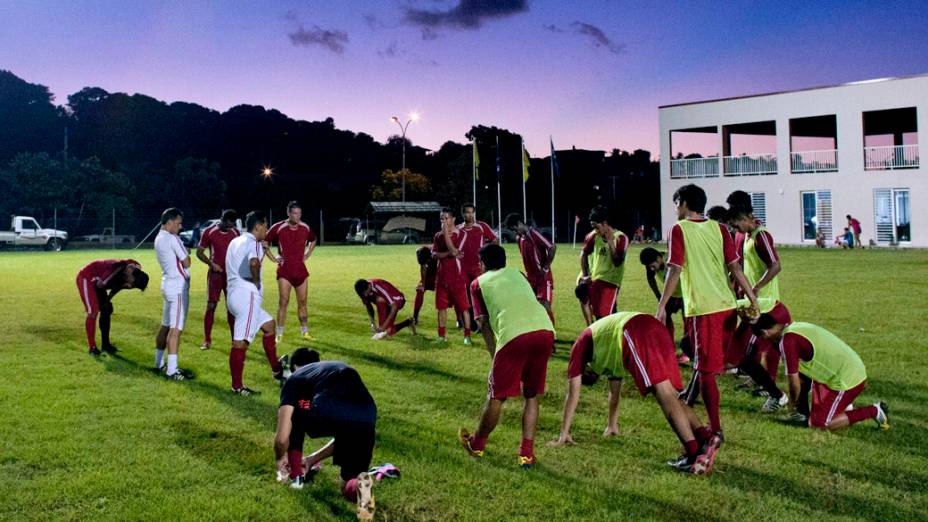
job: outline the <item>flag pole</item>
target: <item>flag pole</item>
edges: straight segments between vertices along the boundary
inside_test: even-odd
[[[524,137],[521,142],[522,151],[520,151],[521,155],[522,171],[522,184],[523,206],[523,221],[527,223],[528,222],[527,209],[526,188],[525,177],[525,159],[526,155],[524,143]]]
[[[555,155],[553,142],[553,138],[549,134],[549,139],[551,146],[550,166],[551,186],[551,238],[553,243],[556,243],[555,211],[555,195],[554,174],[555,176],[554,167]]]
[[[496,137],[496,159],[497,181],[497,188],[498,210],[499,215],[498,228],[498,236],[502,239],[502,220],[503,218],[502,213],[501,196],[500,173],[500,162],[499,139],[498,134]]]
[[[471,204],[474,205],[476,211],[476,189],[477,167],[477,151],[476,138],[474,138],[472,142],[473,148],[472,161],[473,165],[472,180],[472,200]]]

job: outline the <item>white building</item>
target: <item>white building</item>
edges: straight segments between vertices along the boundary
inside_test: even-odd
[[[756,215],[765,222],[777,242],[789,244],[814,244],[817,231],[822,233],[830,246],[847,225],[847,213],[861,221],[863,243],[874,241],[879,245],[928,247],[928,170],[920,161],[920,144],[928,141],[928,75],[904,78],[874,80],[829,87],[664,106],[659,108],[662,222],[665,232],[676,219],[671,195],[680,186],[693,182],[708,192],[708,206],[723,204],[729,192],[740,189],[752,194]],[[694,151],[686,150],[686,140],[703,143],[702,157],[679,157]]]

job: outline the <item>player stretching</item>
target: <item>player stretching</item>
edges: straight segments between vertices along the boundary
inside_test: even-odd
[[[719,408],[720,399],[716,376],[724,370],[724,351],[731,339],[737,321],[735,296],[729,283],[728,271],[732,273],[737,283],[745,292],[750,302],[750,314],[756,317],[758,305],[754,294],[740,267],[731,235],[724,229],[724,225],[701,216],[706,204],[706,194],[700,187],[691,184],[680,187],[673,196],[679,221],[672,226],[668,246],[669,256],[667,277],[655,316],[662,323],[666,322],[667,313],[666,308],[678,285],[682,285],[685,317],[690,324],[688,330],[692,340],[695,357],[693,380],[688,391],[687,403],[692,406],[699,392],[703,396],[710,428],[713,433],[706,452],[711,463],[723,439]]]
[[[624,261],[629,242],[628,237],[620,231],[613,228],[608,222],[608,210],[602,206],[597,206],[591,210],[589,218],[594,229],[586,236],[580,258],[581,271],[584,279],[590,281],[589,294],[591,310],[595,318],[599,319],[613,313],[624,274]]]
[[[113,310],[112,299],[120,290],[136,288],[144,292],[149,280],[148,275],[142,271],[139,263],[131,259],[110,259],[94,261],[85,266],[78,272],[76,280],[78,290],[86,311],[85,328],[87,338],[89,354],[95,356],[101,353],[95,341],[95,329],[98,315],[101,334],[101,350],[108,353],[114,353],[119,350],[110,343],[109,333]]]
[[[793,419],[807,421],[810,427],[822,429],[835,430],[872,418],[881,429],[890,429],[887,405],[881,401],[859,409],[853,407],[853,400],[863,391],[866,381],[865,366],[857,353],[834,334],[816,325],[800,322],[784,325],[771,314],[762,314],[753,327],[754,332],[768,340],[778,342],[784,358],[789,385],[790,404],[795,408]],[[812,393],[812,408],[809,412],[808,394],[811,387]]]
[[[198,259],[209,267],[207,278],[207,304],[204,319],[204,340],[201,346],[201,350],[208,350],[211,345],[211,335],[215,312],[221,292],[228,299],[225,263],[226,254],[229,243],[235,238],[239,236],[239,232],[235,227],[237,216],[235,210],[225,210],[222,215],[220,222],[211,226],[204,230],[199,242],[196,254]],[[227,305],[227,320],[231,334],[234,324],[234,318],[228,310]],[[205,256],[205,251],[208,247],[210,251],[210,257]]]
[[[278,249],[276,257],[270,247],[266,252],[269,259],[278,264],[277,279],[279,294],[279,304],[277,314],[276,339],[278,343],[282,340],[291,290],[295,289],[298,303],[298,317],[301,324],[301,335],[303,339],[311,340],[308,324],[307,295],[308,291],[308,272],[305,263],[312,254],[316,246],[316,236],[309,225],[301,221],[302,208],[298,202],[292,200],[287,207],[288,219],[276,223],[268,230],[266,241],[268,245],[276,244]]]
[[[416,251],[417,262],[420,267],[420,281],[416,288],[416,295],[414,304],[413,321],[417,326],[419,322],[419,313],[422,307],[424,300],[424,295],[426,291],[436,291],[436,280],[438,267],[436,258],[434,257],[430,248],[426,246],[421,246]]]
[[[475,315],[482,324],[482,333],[493,361],[488,382],[488,395],[477,430],[472,436],[464,427],[459,430],[459,439],[466,450],[473,456],[482,457],[489,436],[498,423],[503,402],[510,397],[523,396],[522,438],[518,460],[520,467],[529,468],[535,465],[534,440],[539,411],[538,395],[544,394],[547,364],[554,348],[554,329],[545,309],[537,302],[534,292],[524,276],[515,268],[506,268],[505,250],[499,245],[492,244],[481,248],[480,255],[483,272],[471,285],[474,302]]]
[[[661,287],[665,284],[666,276],[666,265],[665,260],[666,254],[651,247],[646,247],[640,252],[639,259],[646,269],[646,278],[649,286],[658,301],[660,301],[662,292],[657,283],[659,279]],[[682,292],[679,285],[667,303],[665,325],[674,340],[675,327],[672,317],[673,313],[680,312],[683,316],[683,303]],[[685,332],[680,341],[682,353],[676,358],[679,364],[689,364],[692,353],[689,339]]]
[[[288,362],[286,355],[279,360],[276,355],[275,326],[273,318],[262,308],[263,294],[261,280],[261,262],[265,254],[262,242],[266,237],[268,228],[266,218],[257,212],[249,212],[245,222],[246,232],[232,241],[228,247],[226,258],[228,293],[227,302],[234,319],[233,342],[229,357],[233,394],[248,395],[255,392],[243,385],[243,373],[247,349],[260,329],[263,335],[262,340],[263,347],[275,379],[281,380],[285,379],[284,368]]]
[[[435,300],[438,318],[438,342],[446,342],[447,309],[452,305],[459,316],[464,318],[464,345],[471,345],[470,332],[471,325],[469,306],[467,298],[467,288],[465,283],[460,250],[465,238],[464,234],[456,229],[454,222],[454,212],[449,208],[443,208],[440,214],[442,225],[442,230],[436,233],[433,239],[432,251],[438,260],[438,269],[436,281],[436,296]]]
[[[300,348],[292,353],[290,368],[293,372],[282,388],[274,446],[277,463],[277,479],[282,482],[289,476],[291,489],[302,489],[305,481],[304,470],[311,469],[323,460],[331,457],[335,465],[340,467],[340,484],[344,498],[357,503],[357,516],[359,520],[373,520],[375,503],[371,488],[373,481],[368,472],[374,447],[377,410],[375,403],[356,370],[344,363],[335,361],[320,362],[319,354],[314,350]],[[321,448],[304,458],[302,453],[305,436],[312,438],[327,437],[333,438]]]
[[[543,305],[553,323],[555,322],[552,308],[553,298],[553,275],[551,271],[551,266],[556,253],[556,245],[549,241],[536,228],[527,226],[520,214],[511,214],[505,219],[506,227],[515,230],[526,275],[538,301]]]
[[[476,220],[476,208],[473,204],[467,203],[460,208],[465,222],[458,226],[458,230],[464,233],[465,237],[461,249],[461,261],[468,293],[468,301],[472,304],[472,296],[470,292],[470,283],[480,275],[479,258],[479,251],[485,244],[498,243],[497,238],[491,227],[485,222]]]
[[[415,336],[415,327],[413,319],[407,319],[395,325],[397,312],[405,306],[405,296],[390,283],[381,279],[358,279],[354,286],[356,292],[365,306],[369,316],[371,332],[376,341],[392,335],[408,326]],[[374,310],[375,305],[377,310],[377,318],[375,321]]]
[[[167,347],[166,377],[178,381],[185,379],[185,374],[178,369],[178,350],[187,315],[189,304],[189,270],[191,259],[178,234],[182,226],[183,214],[178,208],[168,208],[161,215],[161,227],[155,239],[154,245],[156,256],[162,271],[161,293],[164,300],[161,326],[156,336],[155,363],[156,370],[165,368],[164,353]]]

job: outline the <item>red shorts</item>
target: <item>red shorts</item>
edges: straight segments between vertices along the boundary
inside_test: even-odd
[[[218,303],[220,297],[220,293],[227,295],[227,277],[225,273],[217,273],[209,270],[207,278],[208,288],[208,294],[207,301],[210,303]]]
[[[437,281],[435,292],[435,302],[437,310],[444,310],[453,306],[458,313],[469,310],[470,306],[468,300],[468,290],[462,278],[456,282]]]
[[[535,275],[527,277],[535,295],[537,300],[544,303],[552,303],[553,297],[553,277],[550,270],[542,274]]]
[[[686,330],[694,347],[695,358],[694,369],[706,373],[718,374],[724,371],[725,351],[731,340],[737,324],[737,315],[734,309],[685,318]]]
[[[285,260],[283,264],[278,266],[277,273],[277,280],[283,279],[287,281],[295,288],[300,286],[305,282],[308,277],[308,272],[304,263],[301,258],[299,261],[292,261],[289,263]]]
[[[819,428],[827,428],[832,421],[834,416],[845,411],[852,404],[854,400],[863,390],[867,381],[862,382],[856,386],[850,389],[842,391],[833,390],[821,383],[813,381],[812,388],[812,405],[809,418],[809,426]]]
[[[590,304],[593,315],[597,319],[605,317],[613,313],[615,303],[619,288],[611,283],[601,280],[593,280],[589,290]]]
[[[554,346],[554,332],[546,330],[538,330],[519,335],[497,350],[493,362],[488,382],[488,398],[499,400],[520,395],[531,398],[544,393],[547,365]]]
[[[95,285],[89,278],[85,277],[83,273],[79,273],[76,278],[76,282],[79,293],[87,315],[97,315],[100,310],[97,295],[97,290]]]
[[[626,322],[622,348],[623,366],[632,377],[641,395],[649,393],[655,385],[668,380],[675,389],[682,391],[683,387],[676,357],[676,347],[666,327],[651,316],[639,315]]]
[[[395,321],[395,317],[388,322],[387,319],[390,313],[390,308],[386,303],[378,302],[376,305],[378,317],[379,328],[387,332],[388,335],[394,335],[395,333],[394,325]],[[396,300],[395,302],[397,306],[397,312],[405,306],[405,300]]]
[[[725,351],[725,365],[732,367],[736,367],[742,364],[746,358],[753,357],[759,350],[779,350],[772,342],[756,336],[752,333],[750,322],[742,319]],[[776,319],[779,324],[788,324],[792,322],[788,309],[782,303],[777,302],[774,308],[768,313]]]

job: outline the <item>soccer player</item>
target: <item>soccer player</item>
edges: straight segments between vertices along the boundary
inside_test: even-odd
[[[181,334],[184,328],[189,306],[189,293],[190,279],[189,270],[191,259],[178,234],[182,227],[183,215],[179,209],[171,207],[165,210],[161,217],[161,227],[155,239],[154,246],[157,259],[162,271],[161,291],[164,303],[160,328],[156,336],[155,363],[156,369],[166,368],[167,379],[179,381],[186,379],[186,374],[178,369],[178,352]],[[165,367],[165,348],[168,353]]]
[[[383,279],[358,279],[353,287],[367,310],[370,320],[370,326],[373,339],[378,340],[394,335],[399,331],[408,326],[415,336],[415,325],[411,318],[395,324],[397,312],[405,306],[405,296],[394,286]],[[375,305],[377,310],[377,320],[375,320],[374,311]]]
[[[98,316],[100,326],[102,351],[113,354],[119,350],[111,344],[109,336],[113,310],[112,299],[120,290],[136,288],[145,291],[149,278],[137,261],[130,259],[109,259],[94,261],[83,267],[77,274],[76,284],[86,311],[85,328],[87,338],[89,354],[94,356],[101,355],[95,340],[95,329]]]
[[[459,430],[459,441],[472,456],[479,457],[483,455],[488,438],[498,423],[503,402],[510,397],[523,396],[522,439],[517,463],[523,468],[531,468],[535,465],[534,441],[539,411],[538,395],[544,395],[547,364],[554,347],[554,327],[544,307],[536,300],[535,293],[522,273],[514,268],[507,268],[505,251],[500,245],[490,244],[481,248],[480,255],[483,274],[470,285],[474,299],[474,313],[481,324],[481,331],[493,362],[488,382],[488,395],[477,430],[472,436],[464,427]]]
[[[438,267],[437,260],[434,256],[430,248],[426,246],[421,246],[416,251],[416,255],[417,261],[420,267],[420,281],[416,288],[416,296],[414,306],[413,321],[417,326],[419,322],[419,313],[422,307],[424,300],[424,295],[426,291],[436,291],[436,280]]]
[[[225,210],[222,215],[220,222],[209,227],[203,231],[199,241],[196,254],[198,259],[209,267],[207,278],[207,304],[204,319],[204,340],[201,346],[201,350],[208,350],[211,345],[211,335],[215,312],[221,293],[225,295],[228,301],[225,262],[227,249],[230,242],[240,234],[235,225],[237,215],[234,210]],[[227,320],[231,334],[234,324],[234,318],[227,309]],[[206,256],[205,251],[208,247],[211,256]]]
[[[290,357],[290,368],[293,372],[282,387],[274,447],[277,464],[278,480],[282,481],[289,477],[291,489],[302,489],[305,481],[304,468],[309,469],[331,456],[334,464],[340,468],[340,486],[344,498],[357,503],[357,515],[360,520],[373,520],[375,503],[372,491],[373,480],[368,473],[374,447],[377,412],[376,404],[356,370],[341,361],[320,361],[320,355],[314,350],[299,347]],[[304,458],[302,454],[305,436],[312,438],[333,437],[323,447]]]
[[[552,306],[553,300],[553,276],[551,268],[557,249],[555,245],[546,238],[536,228],[527,226],[522,217],[518,214],[513,213],[506,217],[506,227],[515,230],[526,275],[538,301],[543,305],[553,324],[554,318]]]
[[[459,316],[463,317],[464,331],[464,345],[471,345],[470,331],[471,325],[467,291],[460,250],[465,239],[465,235],[455,227],[454,211],[449,208],[443,208],[440,214],[442,230],[436,233],[433,239],[432,251],[434,256],[438,261],[438,269],[436,279],[436,296],[435,300],[438,318],[438,342],[447,342],[446,333],[447,309],[452,305]]]
[[[298,304],[298,317],[301,324],[301,337],[309,341],[313,337],[309,334],[307,302],[308,284],[308,272],[305,263],[315,250],[317,238],[312,229],[305,223],[301,221],[302,210],[298,201],[290,201],[287,206],[288,218],[275,224],[269,229],[266,240],[267,245],[277,244],[277,256],[270,247],[267,251],[267,255],[270,260],[278,264],[277,279],[279,294],[279,304],[277,314],[276,341],[280,342],[283,336],[288,304],[292,289],[296,292]]]
[[[646,272],[646,278],[649,286],[659,302],[661,297],[661,290],[658,286],[657,280],[663,286],[666,279],[666,265],[665,260],[666,254],[651,247],[646,247],[640,252],[639,259],[641,264],[645,266]],[[681,288],[677,287],[668,302],[666,309],[665,325],[674,340],[675,328],[672,316],[675,312],[680,312],[683,316],[683,301]],[[690,362],[691,348],[688,335],[684,332],[680,342],[682,352],[677,358],[678,364],[686,364]]]
[[[887,404],[881,401],[859,409],[853,407],[853,400],[864,390],[866,379],[865,366],[857,353],[843,341],[827,330],[811,323],[795,322],[788,325],[780,323],[772,314],[762,314],[753,326],[754,334],[774,342],[778,342],[784,358],[789,385],[789,402],[795,408],[794,419],[808,422],[809,426],[821,429],[836,430],[867,419],[873,419],[881,429],[890,429]],[[808,395],[810,387],[812,391],[812,407],[809,411]]]
[[[476,220],[476,207],[471,202],[461,206],[464,222],[457,227],[465,235],[461,248],[461,262],[468,294],[468,301],[472,304],[472,296],[469,290],[471,282],[480,275],[479,260],[479,251],[485,244],[498,243],[498,239],[490,226],[485,222]]]
[[[584,319],[586,326],[588,326],[594,322],[592,311],[590,304],[589,291],[591,284],[589,280],[584,278],[582,272],[578,274],[575,290],[575,296],[578,300],[580,305],[581,313]]]
[[[609,225],[608,208],[598,205],[591,210],[589,218],[594,230],[587,234],[580,257],[580,266],[583,277],[591,282],[589,291],[591,309],[595,318],[599,319],[613,313],[624,274],[624,263],[629,241],[627,235]]]
[[[570,430],[580,397],[581,384],[592,385],[602,374],[609,378],[609,408],[607,424],[602,436],[609,437],[620,435],[618,421],[622,377],[631,375],[641,396],[653,393],[667,420],[683,446],[683,456],[667,463],[676,469],[701,474],[710,474],[717,448],[708,445],[712,433],[698,419],[692,408],[679,400],[677,394],[683,387],[676,363],[674,342],[666,328],[653,317],[637,312],[618,312],[596,321],[582,332],[572,348],[569,362],[567,392],[559,438],[548,444],[554,446],[574,443]],[[707,452],[700,453],[700,444],[705,445]]]
[[[266,239],[268,229],[265,215],[253,211],[248,214],[245,222],[246,232],[233,240],[228,247],[226,255],[227,280],[228,288],[227,301],[229,309],[234,318],[233,342],[229,357],[229,362],[233,393],[244,396],[251,395],[255,391],[243,385],[243,373],[247,349],[259,330],[263,333],[262,343],[265,354],[273,373],[273,377],[279,381],[285,379],[286,355],[279,360],[276,353],[275,324],[273,318],[262,308],[263,294],[261,276],[261,263],[265,253],[262,242]]]
[[[723,440],[719,409],[719,392],[715,376],[724,370],[724,351],[730,340],[737,322],[735,295],[729,283],[729,270],[750,301],[750,316],[756,316],[758,307],[756,298],[741,269],[731,236],[720,223],[702,217],[706,202],[706,193],[699,187],[690,183],[679,188],[673,196],[679,221],[672,226],[668,246],[668,273],[655,316],[662,323],[666,322],[668,304],[678,285],[682,285],[684,312],[695,353],[694,374],[687,399],[688,404],[692,405],[699,393],[703,396],[712,437],[708,443],[716,452]]]

